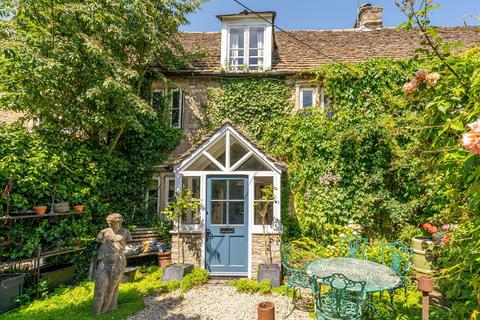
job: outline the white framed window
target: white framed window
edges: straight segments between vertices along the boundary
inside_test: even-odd
[[[315,88],[302,88],[300,89],[299,98],[299,108],[302,109],[312,106],[316,106],[316,98],[317,100],[316,93],[317,89]]]
[[[182,176],[182,189],[189,189],[192,193],[192,197],[197,199],[201,199],[201,190],[200,183],[201,185],[201,180],[200,176]],[[189,211],[182,217],[181,224],[186,225],[191,225],[200,224],[200,208],[198,208],[196,212]]]
[[[173,176],[166,176],[165,179],[165,191],[164,189],[165,195],[164,193],[165,207],[167,207],[170,201],[175,201],[175,177]]]
[[[254,178],[254,225],[263,225],[263,210],[267,211],[266,212],[265,221],[265,225],[272,225],[274,217],[274,199],[268,200],[262,200],[264,188],[269,187],[273,188],[274,182],[273,176],[258,176]]]
[[[182,128],[183,126],[183,120],[184,98],[184,93],[182,89],[175,89],[171,91],[171,121],[172,125],[178,128]]]
[[[265,54],[265,27],[261,26],[237,26],[228,28],[228,66],[238,70],[243,66],[247,66],[248,69],[255,70],[264,68]]]

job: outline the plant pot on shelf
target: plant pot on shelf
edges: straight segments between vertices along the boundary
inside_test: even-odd
[[[47,211],[48,207],[45,205],[38,205],[40,206],[35,206],[34,209],[35,214],[41,216],[45,215]]]
[[[431,238],[423,237],[413,237],[412,240],[413,257],[412,258],[412,269],[418,274],[422,275],[422,274],[431,276],[434,272],[433,259],[434,256],[433,251],[435,246],[435,242]]]
[[[173,280],[181,281],[185,275],[190,274],[193,270],[193,265],[191,264],[171,264],[171,265],[165,268],[163,272],[162,278],[162,282]]]
[[[84,209],[84,205],[82,204],[77,204],[72,206],[73,210],[79,213],[83,213]]]
[[[70,209],[70,207],[68,202],[64,201],[65,202],[55,203],[54,202],[53,209],[56,214],[57,213],[68,213]]]
[[[159,254],[158,255],[158,266],[165,268],[172,264],[172,261],[171,252],[164,252]]]
[[[20,274],[10,274],[4,275],[0,277],[0,314],[5,311],[9,310],[16,307],[15,298],[20,295],[22,295],[25,274],[21,273]]]
[[[265,280],[269,280],[273,288],[274,287],[279,287],[281,283],[281,281],[280,270],[279,265],[274,263],[270,264],[268,264],[262,263],[258,265],[258,269],[257,280],[260,281]]]

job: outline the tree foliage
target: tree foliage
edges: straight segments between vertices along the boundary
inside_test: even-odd
[[[9,0],[2,2],[0,11],[11,18],[1,21],[1,28],[4,39],[0,48],[0,91],[0,108],[24,112],[27,118],[36,119],[55,127],[56,131],[75,137],[81,137],[109,147],[110,152],[116,148],[119,140],[126,131],[142,132],[147,129],[143,121],[147,115],[154,115],[145,96],[145,79],[153,66],[159,66],[170,71],[186,63],[187,55],[180,45],[178,26],[187,23],[186,15],[196,9],[201,1],[195,0],[138,1],[126,0],[95,1],[91,0],[43,0],[37,1]]]

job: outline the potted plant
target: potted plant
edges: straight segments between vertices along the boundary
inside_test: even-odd
[[[79,213],[83,213],[85,207],[83,203],[84,203],[84,194],[79,192],[75,192],[72,196],[72,200],[71,201],[73,205],[72,206],[73,210]]]
[[[424,234],[423,236],[417,236],[412,238],[413,257],[412,258],[412,269],[421,274],[431,275],[434,273],[433,260],[435,247],[449,244],[451,241],[451,236],[450,232],[453,228],[451,224],[445,224],[439,227],[432,223],[424,223],[421,228]]]
[[[35,214],[36,214],[40,216],[42,216],[46,214],[48,207],[49,206],[43,205],[36,205],[35,207],[34,205],[34,210]]]
[[[200,206],[200,199],[194,198],[192,191],[183,188],[181,192],[176,194],[176,200],[170,203],[166,209],[162,213],[171,220],[175,222],[174,229],[175,227],[177,238],[177,263],[172,264],[165,269],[162,277],[162,281],[176,280],[180,280],[194,269],[192,264],[185,264],[185,258],[183,244],[181,237],[180,227],[182,218],[189,212],[194,212],[198,210]]]
[[[261,201],[255,204],[261,216],[263,230],[264,248],[264,256],[263,263],[259,263],[258,270],[257,280],[260,281],[266,279],[270,281],[273,287],[279,287],[281,279],[280,274],[280,269],[278,264],[273,263],[271,255],[269,252],[268,237],[266,232],[267,218],[268,215],[273,209],[272,205],[275,203],[275,198],[273,185],[270,184],[265,186],[261,190],[262,195],[261,197]]]

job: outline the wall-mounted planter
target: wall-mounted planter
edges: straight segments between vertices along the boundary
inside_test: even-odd
[[[191,264],[172,264],[164,269],[162,277],[162,282],[164,282],[172,280],[176,280],[181,281],[185,275],[186,275],[192,272],[194,266]]]
[[[1,277],[0,280],[0,313],[11,309],[17,306],[14,300],[16,297],[22,294],[25,274],[9,274]]]
[[[63,284],[71,282],[73,280],[75,269],[75,265],[63,265],[61,266],[53,266],[45,269],[41,271],[40,276],[40,280],[46,280],[48,284],[48,290],[52,290]]]
[[[271,283],[272,287],[279,287],[281,283],[281,278],[279,265],[277,264],[259,264],[258,267],[258,273],[257,280],[260,281],[265,280],[269,280]]]
[[[44,205],[39,205],[41,206],[35,206],[34,209],[35,214],[41,216],[45,215],[47,211],[48,207]]]

